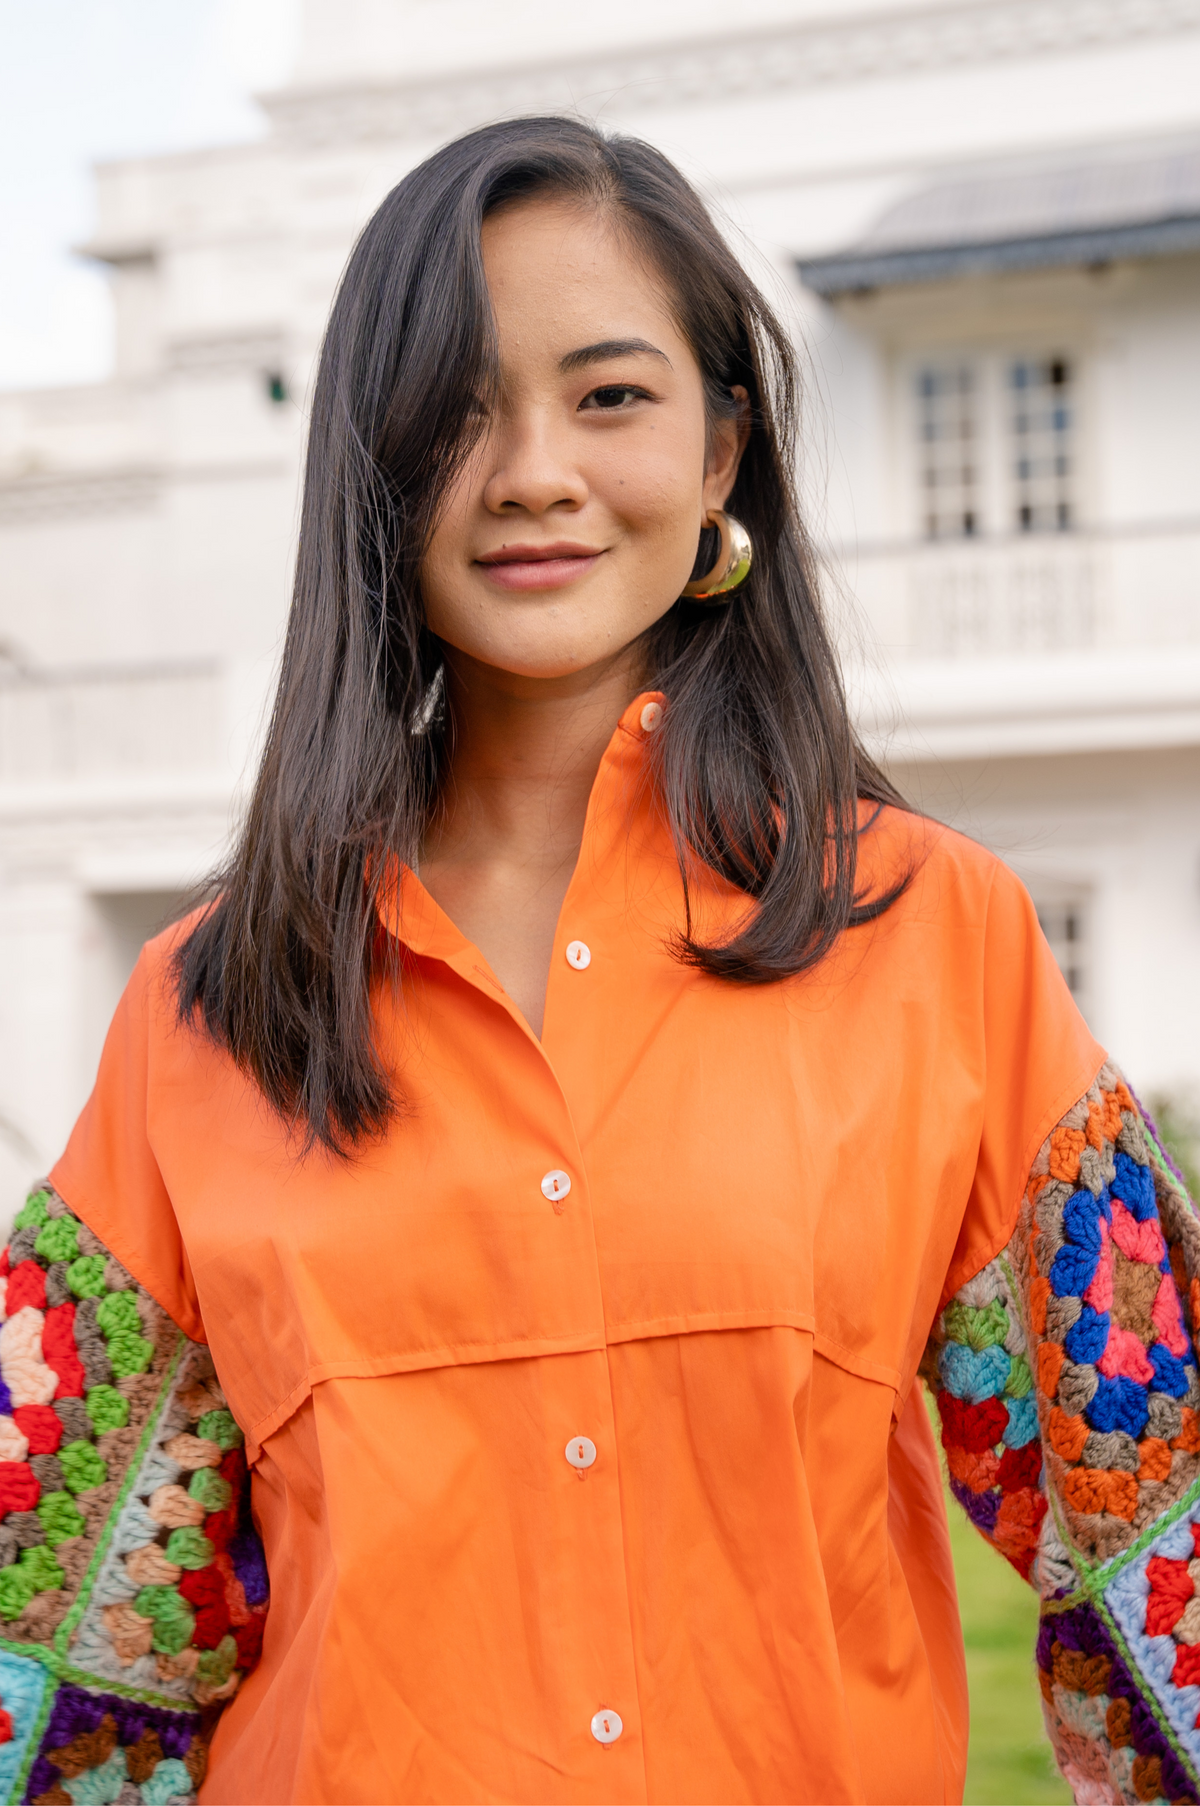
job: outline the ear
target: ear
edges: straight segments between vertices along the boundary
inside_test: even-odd
[[[738,405],[735,417],[716,422],[711,429],[709,454],[702,494],[704,509],[723,508],[735,482],[740,462],[750,434],[750,407],[748,393],[743,385],[734,385],[731,391]]]

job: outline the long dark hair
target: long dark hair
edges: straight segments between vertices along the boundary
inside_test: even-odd
[[[858,798],[898,804],[901,799],[855,740],[792,487],[798,378],[790,338],[724,242],[695,190],[662,154],[636,138],[608,137],[578,118],[542,116],[486,126],[439,150],[388,194],[353,247],[326,330],[312,408],[293,603],[265,750],[241,834],[176,958],[180,1017],[202,1022],[305,1138],[341,1154],[385,1128],[402,1102],[374,1041],[371,985],[401,979],[397,950],[378,926],[377,901],[390,856],[413,865],[438,792],[447,741],[438,643],[425,626],[417,573],[441,496],[478,430],[478,396],[493,385],[497,351],[481,252],[481,223],[501,203],[540,193],[557,193],[608,209],[664,276],[703,377],[710,415],[731,414],[735,384],[750,395],[750,436],[728,507],[749,528],[755,551],[751,577],[723,608],[678,601],[646,638],[648,680],[671,700],[655,748],[654,782],[677,846],[685,888],[698,860],[747,894],[747,915],[732,938],[710,946],[693,937],[690,909],[675,952],[701,970],[743,984],[777,980],[818,963],[844,929],[881,913],[902,886],[865,902],[855,896]]]

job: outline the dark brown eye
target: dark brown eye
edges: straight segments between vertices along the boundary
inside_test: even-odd
[[[609,411],[621,408],[630,400],[642,397],[645,392],[638,388],[630,385],[607,385],[596,389],[585,399],[583,406]]]

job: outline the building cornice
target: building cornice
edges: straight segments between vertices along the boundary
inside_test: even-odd
[[[609,118],[853,82],[923,70],[1038,56],[1200,32],[1200,0],[971,0],[945,4],[751,33],[726,32],[709,38],[584,54],[502,70],[464,69],[418,80],[361,81],[333,86],[293,87],[260,97],[278,133],[316,146],[367,141],[442,138],[492,118],[568,108]]]

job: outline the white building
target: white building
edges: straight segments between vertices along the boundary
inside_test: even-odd
[[[57,1152],[90,1083],[105,1023],[140,941],[213,858],[226,835],[267,689],[286,607],[306,391],[331,293],[356,228],[403,172],[458,130],[507,113],[573,108],[653,140],[682,162],[765,257],[776,294],[792,304],[813,361],[808,485],[818,537],[828,542],[857,707],[913,797],[1000,849],[1030,883],[1095,1029],[1149,1091],[1200,1086],[1200,377],[1200,0],[742,0],[668,0],[571,9],[525,0],[310,0],[292,85],[265,98],[270,134],[254,144],[101,167],[93,255],[110,267],[118,311],[116,370],[105,384],[0,396],[0,1205]]]

